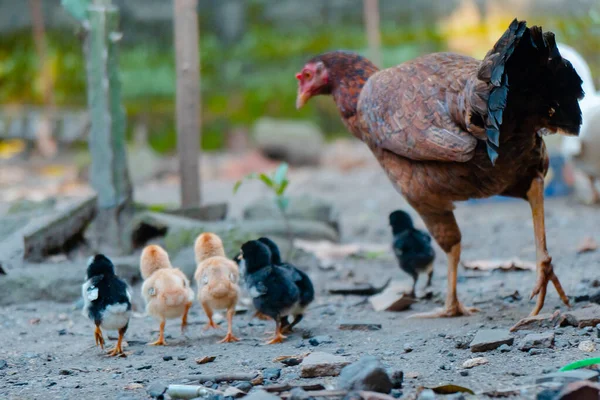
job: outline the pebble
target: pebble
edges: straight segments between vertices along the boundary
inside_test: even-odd
[[[541,349],[535,348],[531,348],[528,352],[529,355],[533,356],[542,354],[545,352]]]
[[[253,386],[250,382],[244,381],[240,381],[234,385],[236,388],[246,393],[248,393],[251,389],[252,391]]]
[[[365,356],[356,362],[343,368],[338,379],[337,388],[350,391],[357,390],[362,390],[380,393],[389,394],[393,388],[393,384],[385,369],[378,358],[373,356]]]
[[[280,400],[279,396],[269,393],[263,390],[257,390],[244,397],[243,398],[243,399],[248,400]]]
[[[394,389],[401,389],[403,385],[404,375],[403,371],[399,370],[395,370],[390,374],[390,378]]]
[[[600,323],[600,305],[594,304],[590,304],[592,305],[575,310],[564,313],[561,317],[560,322],[560,326],[572,325],[581,328],[588,326],[595,326]]]
[[[139,367],[135,368],[138,370],[148,370],[152,368],[152,365],[144,365]]]
[[[584,340],[586,341],[582,341],[578,346],[578,349],[584,352],[592,352],[596,351],[596,345],[593,341],[589,340]]]
[[[413,351],[413,347],[412,344],[408,343],[406,343],[403,345],[403,349],[405,353],[409,353]]]
[[[63,375],[66,376],[75,374],[73,372],[73,371],[66,369],[62,369],[59,371],[59,375]]]
[[[207,381],[203,383],[203,386],[210,388],[213,388],[211,387],[215,384],[211,381]]]
[[[433,390],[429,389],[424,389],[419,395],[418,400],[435,400],[436,398],[435,392]]]
[[[371,322],[351,321],[344,321],[339,324],[338,328],[341,330],[347,330],[370,331],[376,331],[382,329],[382,325],[378,323]]]
[[[477,357],[465,361],[462,366],[463,368],[468,369],[478,366],[483,365],[488,363],[489,361],[487,358],[483,357]]]
[[[7,361],[3,360],[0,360],[0,370],[1,370],[7,367],[8,364]]]
[[[187,356],[183,355],[178,355],[177,358],[178,360],[183,361],[187,359]]]
[[[281,369],[277,368],[268,368],[263,370],[262,374],[264,379],[272,381],[278,380],[281,374]]]
[[[251,363],[251,361],[249,360],[243,360],[241,363],[242,366],[249,366]]]
[[[506,344],[503,344],[497,349],[502,353],[510,352],[512,349],[512,347]]]
[[[173,360],[173,357],[169,355],[166,355],[162,357],[164,361],[169,361]]]
[[[519,347],[520,351],[527,351],[534,348],[536,349],[549,348],[553,347],[554,341],[554,332],[544,332],[546,333],[534,334],[528,334],[522,341]]]
[[[460,373],[460,375],[464,377],[469,376],[469,371],[465,370],[462,370],[458,373]]]
[[[596,332],[597,338],[599,338],[600,340],[600,324],[597,324],[596,327]]]
[[[478,331],[470,345],[471,352],[483,352],[493,350],[503,345],[512,345],[514,341],[514,337],[511,336],[509,330],[495,329],[482,329]]]
[[[164,384],[160,382],[153,382],[146,388],[147,392],[150,397],[158,399],[162,399],[164,398],[164,394],[167,390],[167,386]]]
[[[63,336],[67,334],[67,330],[66,329],[62,329],[58,331],[58,335],[61,336]]]
[[[346,359],[340,356],[322,352],[313,352],[302,361],[301,368],[301,378],[310,378],[328,376],[335,376],[339,375],[343,367],[350,364]]]
[[[306,400],[310,399],[310,395],[304,390],[298,387],[291,390],[289,399],[292,400]]]
[[[331,336],[327,335],[324,335],[320,336],[316,336],[309,339],[309,344],[313,346],[318,346],[322,344],[328,344],[333,343],[333,340]]]

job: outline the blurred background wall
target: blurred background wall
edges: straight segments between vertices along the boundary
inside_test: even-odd
[[[331,49],[351,49],[367,54],[362,0],[199,0],[202,91],[202,147],[207,150],[223,148],[234,133],[246,132],[260,116],[296,119],[310,119],[319,124],[329,138],[346,134],[331,100],[319,99],[298,113],[295,109],[296,84],[294,75],[307,57]],[[573,46],[589,63],[597,84],[600,73],[600,9],[594,0],[380,0],[383,65],[390,66],[425,53],[447,50],[482,57],[515,16],[556,32],[560,42]],[[31,114],[48,101],[44,94],[44,79],[49,80],[57,112],[65,114],[60,124],[77,127],[78,111],[86,108],[85,67],[80,36],[75,23],[60,5],[60,0],[41,0],[47,43],[46,62],[41,66],[36,51],[30,1],[0,0],[0,132],[34,129]],[[176,139],[174,118],[175,76],[173,45],[172,2],[168,0],[114,0],[121,10],[123,37],[121,64],[124,98],[129,120],[128,133],[132,137],[136,127],[144,126],[151,147],[160,152],[174,152]]]

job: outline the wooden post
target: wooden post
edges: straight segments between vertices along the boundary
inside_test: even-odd
[[[176,55],[177,80],[176,105],[177,134],[181,184],[181,204],[183,208],[200,206],[201,200],[199,166],[200,146],[200,105],[199,36],[197,6],[198,0],[174,0],[174,35]]]
[[[367,34],[367,38],[369,50],[369,56],[372,62],[380,68],[383,68],[382,62],[381,45],[380,23],[379,6],[378,0],[363,0],[365,24]]]
[[[45,27],[42,4],[42,0],[29,0],[29,6],[32,22],[33,36],[40,70],[44,107],[39,124],[35,127],[37,130],[37,147],[42,156],[47,157],[52,157],[56,155],[57,149],[56,142],[52,136],[52,121],[51,112],[54,108],[53,86],[47,63],[47,48]]]

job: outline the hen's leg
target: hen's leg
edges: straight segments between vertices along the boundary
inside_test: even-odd
[[[155,346],[162,346],[166,345],[166,343],[164,337],[164,333],[166,322],[164,319],[161,322],[159,332],[159,339],[154,342],[148,343],[148,345]]]
[[[448,283],[447,296],[445,306],[442,310],[426,313],[412,315],[411,318],[433,318],[446,317],[467,316],[479,310],[476,308],[463,306],[458,299],[457,292],[457,275],[461,252],[461,246],[460,242],[461,238],[460,231],[456,222],[454,215],[450,210],[442,214],[424,215],[422,216],[431,234],[446,252],[448,264]]]
[[[239,340],[238,338],[233,335],[233,316],[235,313],[235,305],[230,308],[229,308],[227,312],[228,326],[228,330],[226,335],[224,339],[223,339],[218,343],[225,343],[238,342]]]
[[[213,314],[212,310],[208,304],[204,302],[202,302],[202,306],[209,320],[207,324],[204,328],[204,330],[207,330],[213,328],[213,329],[217,329],[218,327],[214,322],[212,318]]]
[[[533,316],[537,315],[544,305],[548,282],[552,281],[560,297],[565,304],[569,307],[569,301],[558,279],[553,270],[552,260],[547,251],[545,230],[544,209],[544,181],[542,177],[538,176],[533,180],[530,188],[526,195],[532,211],[535,238],[536,250],[537,281],[531,295],[531,299],[538,295],[537,303],[530,315]]]
[[[185,333],[186,329],[188,325],[188,322],[187,322],[189,310],[191,308],[192,304],[191,301],[190,303],[186,305],[183,316],[182,315],[181,330],[182,334]]]

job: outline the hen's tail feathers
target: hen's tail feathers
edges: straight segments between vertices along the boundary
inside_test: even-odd
[[[214,285],[209,287],[209,292],[214,298],[218,299],[226,297],[231,294],[231,293],[233,289],[231,283],[227,281],[221,281]]]
[[[187,292],[183,289],[178,288],[176,289],[172,289],[159,293],[159,295],[162,299],[162,301],[165,305],[170,307],[175,306],[180,306],[187,302]]]
[[[582,81],[569,61],[562,58],[556,45],[554,34],[550,32],[543,33],[541,27],[534,26],[528,29],[525,21],[519,21],[515,19],[483,60],[478,70],[477,78],[487,84],[487,89],[483,94],[480,90],[472,96],[470,123],[480,126],[485,129],[487,147],[490,160],[495,163],[500,145],[500,133],[503,120],[507,113],[522,122],[535,118],[534,125],[540,128],[547,128],[554,132],[558,130],[571,135],[577,135],[582,121],[578,100],[583,97]]]

